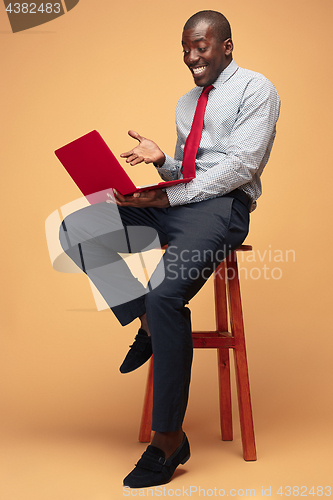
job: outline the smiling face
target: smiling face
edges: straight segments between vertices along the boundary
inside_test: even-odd
[[[202,20],[196,27],[189,29],[183,31],[182,42],[185,63],[189,68],[194,78],[194,81],[197,86],[204,87],[211,85],[218,77],[223,70],[228,66],[232,59],[232,53],[233,45],[230,37],[222,42],[218,41],[214,33],[214,30],[208,22]]]

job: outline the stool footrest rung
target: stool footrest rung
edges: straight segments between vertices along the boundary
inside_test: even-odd
[[[235,340],[230,332],[206,331],[197,331],[193,332],[192,331],[193,345],[194,348],[226,348],[230,349],[235,347]]]

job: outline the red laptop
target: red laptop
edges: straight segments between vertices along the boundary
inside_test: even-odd
[[[189,183],[194,177],[169,181],[164,181],[154,184],[136,187],[128,175],[98,132],[94,130],[55,151],[56,155],[74,181],[90,203],[97,203],[108,199],[106,193],[114,187],[121,195],[128,195],[138,192],[159,188],[163,188],[181,183]]]

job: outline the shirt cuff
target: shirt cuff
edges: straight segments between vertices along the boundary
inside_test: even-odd
[[[162,166],[154,165],[156,167],[157,171],[162,179],[166,181],[170,180],[174,180],[179,178],[179,171],[180,167],[178,162],[169,156],[164,153],[165,155],[165,161],[163,165]]]
[[[184,205],[188,203],[189,203],[188,195],[187,190],[187,184],[177,184],[177,185],[166,188],[166,192],[169,200],[170,206]]]
[[[172,169],[176,168],[175,167],[175,160],[171,157],[168,155],[164,153],[165,157],[165,161],[161,168]]]

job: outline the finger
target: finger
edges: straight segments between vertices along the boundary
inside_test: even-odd
[[[128,163],[134,160],[138,157],[138,155],[134,153],[133,153],[127,157],[126,162]]]
[[[115,196],[116,202],[117,200],[120,201],[126,201],[126,197],[122,196],[116,189],[113,189],[113,191]]]
[[[127,157],[131,155],[132,153],[133,155],[133,149],[127,152],[123,152],[125,153],[120,154],[120,157]]]
[[[137,157],[131,161],[132,160],[127,159],[126,161],[132,166],[133,166],[144,161],[144,158],[142,156],[138,156],[140,157]]]
[[[128,133],[129,136],[135,139],[136,139],[140,142],[145,138],[143,137],[135,131],[131,130],[129,130]]]
[[[106,203],[112,203],[114,204],[116,202],[114,194],[110,193],[107,193],[108,200],[107,198]]]

